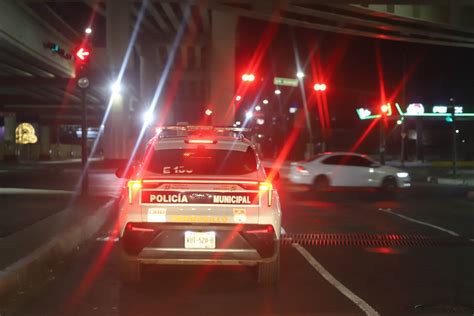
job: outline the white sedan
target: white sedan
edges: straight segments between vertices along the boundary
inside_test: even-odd
[[[308,185],[319,191],[327,190],[330,187],[366,187],[379,188],[387,192],[391,192],[399,188],[405,188],[410,187],[410,178],[408,173],[399,169],[388,166],[383,166],[364,155],[353,153],[337,152],[335,153],[326,153],[318,155],[307,161],[297,162],[292,163],[289,176],[289,180],[294,183]]]

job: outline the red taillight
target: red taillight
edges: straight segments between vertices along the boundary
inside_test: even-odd
[[[260,229],[246,230],[248,231],[244,231],[249,234],[260,234],[273,233],[274,231],[274,229],[272,225],[268,225],[264,228]]]
[[[263,183],[259,183],[259,190],[260,194],[262,194],[266,192],[268,192],[268,206],[271,206],[272,204],[272,200],[273,186],[271,183],[265,182],[261,182]]]
[[[132,223],[127,223],[126,227],[125,228],[126,231],[139,232],[154,232],[155,230],[155,229],[147,227],[144,227],[136,226]]]
[[[133,200],[133,196],[139,191],[141,190],[142,186],[142,181],[140,180],[129,180],[127,184],[129,193],[129,203],[132,204]]]
[[[297,165],[296,167],[296,171],[303,174],[307,174],[309,173],[307,169],[300,165]]]
[[[185,140],[185,143],[194,144],[214,144],[218,142],[216,140],[202,139],[188,139],[190,140]]]

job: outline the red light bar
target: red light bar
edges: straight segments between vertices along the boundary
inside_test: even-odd
[[[256,234],[273,233],[274,231],[273,226],[271,225],[266,225],[268,226],[263,229],[248,230],[244,232],[251,234]]]
[[[194,144],[214,144],[218,142],[216,140],[202,139],[191,139],[189,140],[185,140],[185,143]]]
[[[132,231],[143,232],[152,232],[155,230],[151,228],[139,227],[132,226],[130,230]]]
[[[126,225],[125,229],[128,231],[145,232],[153,232],[154,230],[153,228],[141,227],[134,226],[133,223],[130,222]]]

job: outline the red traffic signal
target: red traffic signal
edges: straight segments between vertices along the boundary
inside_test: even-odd
[[[327,89],[327,85],[323,83],[316,83],[313,87],[314,90],[317,91],[325,91]]]
[[[76,50],[75,54],[76,60],[79,62],[84,63],[88,61],[90,54],[90,52],[88,48],[84,47],[80,47]]]
[[[387,115],[391,115],[391,108],[390,104],[383,104],[382,106],[381,104],[380,110],[381,114],[385,116]]]
[[[253,82],[255,79],[255,75],[253,74],[247,74],[247,73],[242,75],[242,80],[245,82]]]

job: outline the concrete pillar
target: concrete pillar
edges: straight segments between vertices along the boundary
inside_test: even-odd
[[[150,47],[142,46],[140,48],[140,97],[141,101],[140,103],[142,110],[148,107],[155,91],[157,82],[158,71],[158,67],[155,59],[157,54],[153,54],[154,50],[155,50],[153,46]]]
[[[8,115],[4,117],[4,138],[5,142],[15,143],[15,135],[16,123],[16,119],[15,115]]]
[[[107,10],[106,27],[106,40],[108,60],[109,60],[111,69],[118,71],[122,64],[129,42],[131,34],[131,26],[129,5],[130,1],[116,0],[107,0],[106,6]],[[129,67],[133,66],[131,57],[128,63]]]
[[[130,98],[127,97],[126,88],[127,82],[122,82],[122,93],[113,96],[113,104],[104,128],[104,157],[108,160],[127,159],[131,150],[127,145],[129,136],[135,134],[130,132],[133,125],[126,121],[129,111],[129,106]],[[124,57],[129,43],[131,34],[129,1],[107,0],[107,17],[106,21],[107,25],[107,53],[111,74],[117,76],[124,61]],[[129,58],[127,70],[133,68],[133,58]]]
[[[211,40],[210,79],[210,105],[213,110],[213,125],[232,125],[235,114],[234,96],[235,84],[235,57],[236,37],[237,17],[234,13],[228,12],[212,11]]]
[[[158,47],[146,43],[145,45],[141,45],[139,50],[140,56],[140,105],[135,112],[140,116],[149,108],[157,87],[159,76],[162,74],[157,60],[158,56],[157,53]],[[164,99],[163,94],[155,106],[155,120],[169,125],[173,120],[173,112],[174,108],[171,107],[167,113],[164,112],[162,99]]]
[[[40,128],[39,138],[40,146],[40,159],[45,160],[49,160],[50,158],[50,153],[49,155],[50,147],[50,136],[51,138],[50,131],[50,127],[48,126],[42,125]]]
[[[128,113],[128,99],[123,92],[113,97],[111,109],[105,126],[104,135],[104,141],[103,145],[104,149],[104,158],[107,160],[128,159],[132,149],[127,146],[129,142],[129,138],[136,134],[131,131],[134,125],[130,122],[126,122],[126,110]]]
[[[14,115],[6,115],[4,118],[4,141],[5,145],[4,160],[16,160],[16,155],[15,151],[16,147],[16,138],[15,134],[16,124],[16,116]]]

